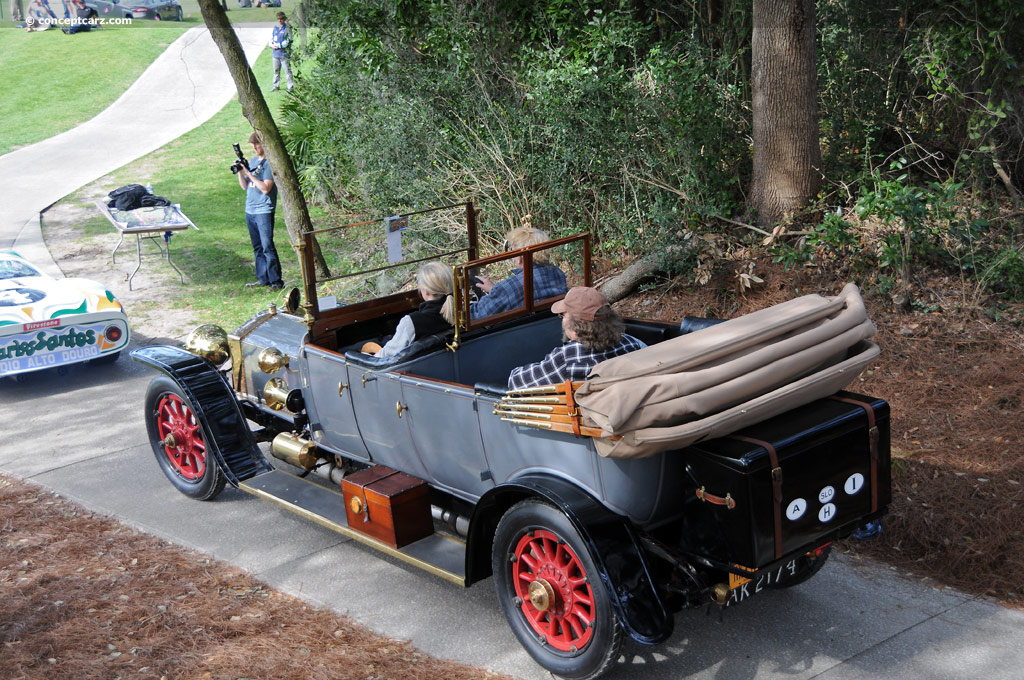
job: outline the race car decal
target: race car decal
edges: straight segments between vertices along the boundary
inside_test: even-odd
[[[46,297],[46,293],[40,290],[29,288],[13,288],[15,289],[0,290],[0,306],[9,307],[31,304],[39,301]]]
[[[36,369],[73,363],[117,351],[126,346],[130,335],[124,318],[100,318],[90,321],[73,323],[65,326],[37,329],[13,335],[0,337],[0,374],[13,374]]]

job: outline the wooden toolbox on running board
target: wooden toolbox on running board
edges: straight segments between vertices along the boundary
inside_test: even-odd
[[[346,476],[341,483],[346,509],[347,520],[350,528],[373,537],[397,549],[433,534],[433,530],[427,484],[421,480],[386,467],[377,465]]]

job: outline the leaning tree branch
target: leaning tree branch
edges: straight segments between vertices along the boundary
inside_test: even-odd
[[[274,179],[281,196],[286,228],[293,246],[301,240],[303,234],[314,230],[298,177],[279,130],[245,56],[244,52],[219,0],[198,0],[204,20],[227,65],[235,84],[243,113],[255,130],[260,133],[263,145],[274,173]],[[314,242],[314,259],[317,277],[321,279],[329,277],[330,273],[318,245]]]

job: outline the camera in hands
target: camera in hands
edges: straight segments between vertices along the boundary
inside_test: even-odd
[[[238,159],[231,165],[230,169],[233,174],[237,174],[243,167],[248,168],[248,161],[244,155],[238,143],[234,143],[232,147]]]

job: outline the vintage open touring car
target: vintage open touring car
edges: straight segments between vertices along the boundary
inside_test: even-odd
[[[647,645],[665,641],[673,630],[673,612],[686,607],[736,604],[767,587],[786,587],[809,579],[825,564],[832,543],[882,515],[890,501],[888,404],[879,399],[840,391],[879,354],[858,293],[852,285],[835,298],[810,295],[723,323],[627,320],[627,330],[649,347],[599,364],[585,381],[511,392],[505,388],[511,368],[540,359],[561,341],[560,319],[549,310],[557,298],[533,300],[532,263],[543,254],[564,269],[571,283],[590,283],[589,236],[572,236],[480,259],[472,203],[388,218],[378,224],[404,265],[440,258],[453,263],[458,311],[454,331],[420,340],[389,360],[361,353],[362,342],[382,339],[419,303],[415,289],[342,305],[323,294],[342,277],[317,276],[316,259],[345,228],[311,232],[298,245],[305,285],[229,334],[212,325],[198,328],[182,349],[163,345],[133,351],[132,358],[161,372],[147,389],[145,417],[156,460],[171,483],[190,498],[211,499],[228,483],[464,587],[492,576],[506,618],[521,644],[543,668],[566,678],[593,678],[613,665],[625,636]],[[523,306],[481,319],[472,316],[472,277],[484,267],[491,272],[514,261],[521,265],[525,292]],[[426,235],[443,220],[462,222],[465,237],[415,240],[412,225],[422,225]],[[270,441],[276,465],[263,455],[257,441]],[[446,243],[447,251],[425,254],[423,243]],[[370,267],[373,277],[393,265]]]
[[[100,283],[80,278],[51,278],[13,251],[0,251],[0,376],[20,376],[30,372],[53,368],[63,372],[71,364],[85,362],[102,364],[114,362],[130,341],[130,327],[122,306],[111,292]]]

